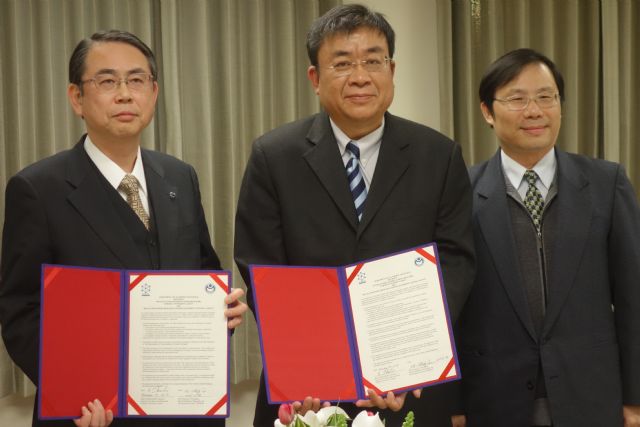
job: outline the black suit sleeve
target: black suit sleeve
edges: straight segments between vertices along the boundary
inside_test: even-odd
[[[640,210],[635,192],[626,176],[623,167],[619,166],[617,171],[615,192],[608,243],[611,283],[615,310],[616,334],[618,339],[621,367],[621,376],[623,388],[623,401],[625,405],[640,405]]]
[[[218,270],[222,269],[220,261],[211,243],[211,237],[207,225],[201,200],[201,196],[198,178],[194,168],[190,166],[190,172],[193,188],[195,195],[196,205],[194,208],[197,213],[197,219],[199,231],[199,240],[201,259],[200,264],[202,269],[209,269]]]
[[[281,265],[288,264],[284,246],[278,197],[269,172],[266,157],[258,142],[255,142],[245,173],[241,187],[236,216],[234,255],[236,263],[248,289],[247,296],[247,302],[252,311],[254,310],[253,296],[250,287],[249,264],[268,264]]]
[[[460,146],[456,144],[449,161],[449,166],[440,199],[434,239],[437,243],[443,272],[443,279],[445,284],[448,304],[452,321],[456,321],[469,294],[475,276],[475,256],[471,224],[472,192],[465,164],[462,157]]]
[[[38,384],[38,371],[41,263],[52,262],[52,251],[44,207],[39,196],[29,181],[18,174],[10,180],[6,189],[5,204],[5,220],[3,232],[0,284],[0,320],[4,342],[9,353],[14,361],[34,383]]]

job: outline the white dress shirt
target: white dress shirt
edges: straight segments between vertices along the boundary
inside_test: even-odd
[[[557,161],[555,155],[555,150],[551,149],[532,169],[538,174],[538,179],[535,184],[542,196],[545,201],[556,173]],[[522,200],[525,200],[528,187],[528,182],[524,179],[524,175],[527,170],[526,168],[508,156],[505,152],[501,150],[501,161],[503,170],[513,187],[516,188]]]
[[[84,143],[84,147],[91,160],[96,166],[100,172],[107,180],[119,193],[126,202],[126,194],[122,191],[118,190],[119,185],[127,173],[123,170],[114,162],[109,158],[93,143],[87,134]],[[138,148],[137,157],[131,174],[138,180],[138,186],[141,201],[146,212],[150,215],[150,211],[144,169],[141,157],[141,151],[139,146]]]
[[[356,144],[360,151],[359,167],[364,179],[367,190],[368,191],[372,180],[377,162],[382,137],[384,129],[384,117],[381,126],[376,129],[367,135],[357,140],[352,140],[330,119],[330,123],[337,141],[344,165],[346,166],[351,156],[350,152],[345,148],[350,141]]]

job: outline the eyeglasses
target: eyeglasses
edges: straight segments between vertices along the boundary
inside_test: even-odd
[[[136,92],[140,92],[144,91],[150,87],[150,84],[154,79],[152,75],[147,73],[133,73],[122,79],[118,79],[113,74],[97,74],[94,78],[82,81],[81,83],[85,83],[92,82],[98,91],[105,93],[110,93],[115,91],[119,88],[121,83],[123,83],[127,86],[129,90]]]
[[[546,109],[554,107],[558,102],[558,93],[542,93],[532,98],[524,96],[514,96],[509,98],[503,99],[494,98],[494,100],[505,104],[508,109],[512,111],[521,111],[527,108],[532,99],[541,109]]]
[[[393,59],[387,57],[381,58],[372,57],[363,60],[355,61],[341,61],[327,67],[335,72],[335,76],[343,76],[350,75],[355,70],[358,65],[361,65],[366,72],[371,73],[381,72],[386,68],[388,64],[393,62]]]

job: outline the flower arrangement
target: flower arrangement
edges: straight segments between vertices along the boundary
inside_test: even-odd
[[[321,408],[318,412],[309,411],[303,416],[296,414],[291,404],[282,404],[279,409],[278,418],[274,423],[274,427],[348,427],[349,416],[344,410],[337,406],[333,406]],[[379,414],[366,411],[362,411],[352,420],[351,427],[385,427],[384,421],[380,419]],[[407,415],[401,427],[414,427],[414,414],[410,411]]]

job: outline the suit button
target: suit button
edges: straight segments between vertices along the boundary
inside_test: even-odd
[[[149,240],[148,242],[149,246],[154,247],[155,247],[156,243],[155,240]]]
[[[532,390],[534,390],[534,383],[533,385],[532,381],[527,381],[526,385],[527,389],[531,391]]]

